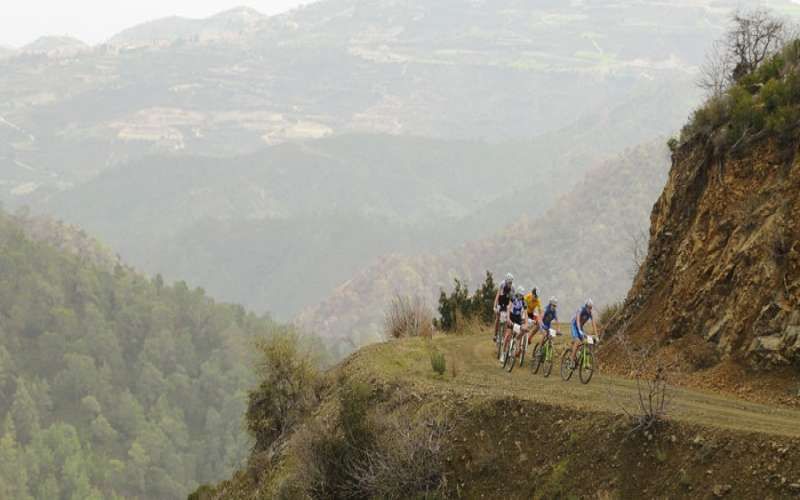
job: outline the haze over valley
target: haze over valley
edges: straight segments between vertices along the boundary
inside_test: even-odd
[[[491,0],[321,0],[270,13],[232,4],[207,17],[198,17],[212,2],[181,6],[188,15],[158,17],[171,3],[147,11],[149,21],[106,33],[117,21],[94,10],[86,41],[65,33],[37,33],[29,42],[0,45],[0,498],[195,498],[398,498],[398,491],[481,498],[520,478],[536,499],[589,491],[627,498],[670,484],[666,495],[751,497],[759,487],[779,498],[800,491],[800,478],[788,477],[795,455],[774,443],[797,438],[795,384],[800,353],[797,208],[800,42],[794,41],[800,5],[788,0],[761,1],[750,15],[734,0]],[[559,299],[561,330],[590,296],[609,331],[599,381],[583,381],[578,359],[568,358],[571,335],[552,337],[558,349],[553,376],[526,369],[500,374],[490,332],[497,282],[513,271],[516,284]],[[641,377],[664,370],[681,389],[675,420],[656,418],[629,430],[627,406],[641,396]],[[734,27],[751,15],[782,36],[757,62],[719,60]],[[536,414],[579,427],[526,428],[526,440],[546,435],[554,457],[515,446],[475,422]],[[610,461],[586,485],[568,480],[599,458],[572,445],[596,437]],[[658,472],[623,487],[621,477],[643,463]],[[743,482],[777,455],[768,484]],[[748,460],[721,463],[716,451],[727,446]],[[392,329],[393,315],[404,309],[412,327]],[[704,473],[730,468],[733,480]],[[697,85],[712,73],[719,87]],[[56,9],[41,23],[56,23]]]

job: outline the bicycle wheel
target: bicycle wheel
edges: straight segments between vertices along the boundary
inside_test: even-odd
[[[585,347],[583,347],[584,352],[579,353],[580,366],[579,367],[579,376],[581,383],[588,384],[593,376],[594,368],[594,360],[592,350]]]
[[[509,373],[512,371],[516,363],[516,353],[518,349],[518,343],[517,339],[512,339],[509,343],[508,351],[507,351],[503,366]]]
[[[566,349],[562,356],[560,372],[562,380],[569,381],[575,368],[570,368],[571,356],[571,349]]]
[[[526,354],[529,343],[529,338],[526,334],[522,339],[520,346],[520,352],[519,367],[521,368],[523,367]]]
[[[498,332],[496,338],[496,347],[497,347],[495,359],[500,360],[501,359],[503,340],[504,333],[503,328],[498,328]]]
[[[542,367],[543,375],[546,379],[551,374],[553,362],[553,350],[552,343],[549,339],[545,344],[544,353],[543,351]]]
[[[541,346],[537,343],[534,348],[531,361],[530,359],[531,374],[537,374],[542,360]]]

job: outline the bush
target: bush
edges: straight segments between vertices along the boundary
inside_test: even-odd
[[[432,369],[436,374],[440,376],[444,375],[446,368],[446,360],[444,354],[439,352],[435,352],[431,354],[431,365]]]
[[[391,421],[383,433],[386,438],[380,447],[368,454],[365,461],[356,467],[354,476],[360,493],[366,498],[394,499],[409,498],[412,492],[423,498],[429,498],[438,491],[441,485],[444,472],[443,450],[447,442],[448,425],[445,419],[438,418],[424,419],[415,425],[411,420]]]
[[[463,327],[465,323],[475,320],[488,324],[494,321],[494,312],[493,308],[497,290],[491,273],[487,271],[484,284],[470,297],[468,289],[458,278],[454,280],[454,288],[449,297],[444,290],[440,290],[439,306],[438,310],[440,318],[437,324],[443,331],[454,331]]]
[[[393,338],[414,337],[423,337],[430,338],[433,334],[433,314],[430,309],[418,295],[413,298],[398,295],[393,298],[386,313],[384,323],[385,329],[389,336]]]
[[[667,141],[667,145],[670,152],[674,154],[677,150],[679,146],[679,141],[677,138],[673,137]]]
[[[601,310],[599,316],[599,321],[600,325],[606,326],[610,324],[613,319],[622,311],[624,302],[620,301],[615,303],[608,305]]]
[[[263,357],[258,368],[261,381],[258,387],[249,393],[246,417],[248,430],[256,439],[256,450],[264,450],[290,430],[316,402],[316,389],[318,382],[318,373],[308,355],[299,351],[297,335],[283,334],[261,342],[257,346]]]
[[[374,451],[377,439],[376,427],[368,417],[369,406],[372,390],[365,384],[341,382],[341,388],[339,394],[339,409],[337,417],[331,425],[327,426],[315,421],[300,432],[297,441],[297,457],[299,469],[295,482],[300,482],[311,498],[328,498],[351,499],[364,498],[356,474]]]
[[[446,419],[428,415],[411,418],[387,418],[374,403],[372,389],[365,384],[340,381],[339,408],[334,419],[314,419],[296,434],[293,460],[294,470],[284,482],[284,489],[293,493],[286,498],[393,499],[422,497],[429,498],[438,491],[443,481],[445,449],[450,428]]]
[[[667,419],[670,401],[672,396],[672,388],[669,382],[670,369],[676,364],[673,360],[670,364],[659,354],[657,344],[652,342],[644,346],[636,346],[624,334],[616,337],[616,342],[620,345],[629,365],[629,369],[636,383],[636,390],[637,402],[633,407],[626,403],[620,404],[620,408],[629,418],[631,422],[630,433],[652,433],[661,423]]]

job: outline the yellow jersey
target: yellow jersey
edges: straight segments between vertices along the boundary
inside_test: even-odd
[[[524,299],[528,315],[528,317],[532,317],[532,316],[537,310],[541,311],[541,301],[539,297],[534,298],[532,292],[530,292],[524,296]]]

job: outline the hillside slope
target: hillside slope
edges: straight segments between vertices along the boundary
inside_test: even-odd
[[[729,494],[731,498],[794,498],[800,489],[797,412],[727,398],[708,392],[676,390],[670,408],[674,417],[650,433],[631,433],[632,424],[623,414],[621,404],[630,409],[637,397],[634,381],[599,375],[586,387],[574,380],[564,383],[555,372],[549,379],[522,369],[509,373],[502,372],[491,355],[493,347],[484,334],[407,340],[366,347],[327,375],[320,402],[275,443],[258,442],[247,466],[216,487],[199,489],[194,499],[339,498],[407,498],[434,492],[442,498],[498,498],[498,491],[506,498],[712,498]],[[431,371],[430,352],[444,352],[449,367],[441,377]]]
[[[350,349],[381,338],[383,311],[394,294],[418,294],[433,304],[441,288],[450,289],[454,277],[475,286],[482,282],[487,268],[499,277],[511,270],[523,286],[539,286],[545,297],[556,294],[561,302],[564,315],[590,295],[600,304],[612,303],[622,298],[628,289],[635,268],[631,242],[647,225],[647,214],[663,185],[669,164],[667,148],[662,141],[655,141],[630,150],[598,166],[580,180],[572,192],[562,198],[538,218],[518,217],[512,212],[500,211],[501,218],[495,222],[501,228],[492,236],[467,243],[453,251],[412,257],[396,255],[381,258],[360,271],[357,275],[337,288],[331,296],[302,314],[298,320],[304,327],[321,335],[341,338],[350,344]],[[542,202],[537,193],[548,190],[542,177],[531,190],[518,194],[533,205]]]
[[[97,243],[69,226],[25,217],[10,216],[0,211],[0,448],[0,499],[110,498],[182,498],[199,483],[224,477],[245,456],[249,443],[241,427],[245,389],[254,381],[248,362],[253,340],[282,329],[270,320],[249,314],[241,307],[214,303],[201,289],[190,290],[183,281],[168,287],[159,276],[148,280],[107,255]]]
[[[800,162],[798,156],[796,120],[787,118],[799,112],[796,42],[728,90],[726,97],[708,103],[698,111],[682,133],[667,184],[651,214],[649,253],[629,292],[623,312],[613,326],[615,332],[626,331],[640,342],[651,343],[676,353],[688,368],[709,384],[721,378],[724,369],[735,376],[735,384],[747,383],[758,376],[751,368],[779,370],[789,381],[800,374]],[[702,369],[715,368],[701,377]]]
[[[788,164],[777,153],[775,144],[761,144],[742,157],[726,160],[724,168],[707,160],[707,153],[699,143],[685,145],[676,155],[667,186],[653,210],[648,257],[629,294],[624,314],[627,330],[642,338],[673,342],[679,351],[685,350],[695,368],[705,368],[725,359],[746,361],[753,366],[766,367],[787,366],[800,361],[800,199],[800,163],[793,161]],[[691,353],[710,350],[711,356]]]

